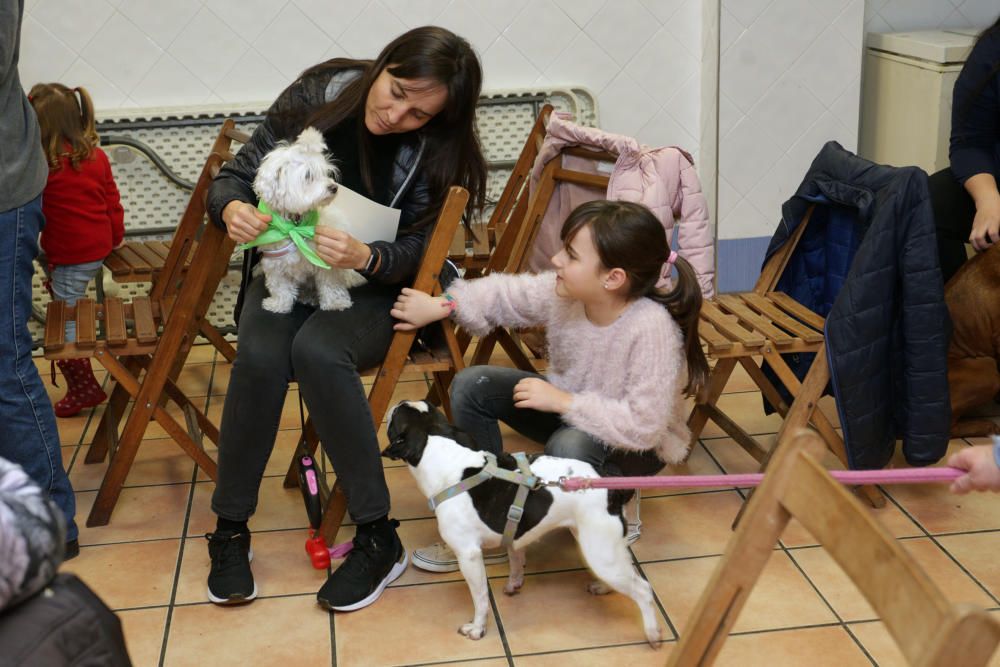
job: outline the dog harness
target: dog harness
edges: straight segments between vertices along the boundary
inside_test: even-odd
[[[492,478],[501,479],[518,485],[514,500],[507,513],[507,520],[502,537],[501,546],[507,547],[513,542],[517,527],[521,521],[524,505],[530,490],[538,489],[546,484],[532,473],[526,455],[522,452],[514,453],[513,456],[518,466],[518,472],[498,467],[496,455],[483,451],[487,463],[479,472],[458,482],[435,495],[427,501],[432,511],[443,502],[469,490]]]
[[[260,201],[257,208],[263,213],[272,217],[267,229],[252,241],[240,245],[238,249],[242,251],[259,245],[279,242],[283,239],[290,239],[298,249],[301,254],[311,263],[322,268],[329,269],[333,267],[324,261],[305,240],[314,238],[316,226],[319,216],[318,211],[312,210],[303,215],[301,221],[295,221],[275,213],[264,201]],[[285,254],[287,246],[276,251],[281,254]]]

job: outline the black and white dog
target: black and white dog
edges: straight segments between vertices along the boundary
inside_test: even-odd
[[[634,569],[626,544],[622,506],[632,493],[602,489],[566,492],[554,486],[529,491],[522,518],[509,548],[510,576],[503,592],[516,595],[524,581],[525,547],[556,527],[571,529],[592,572],[601,580],[588,585],[588,592],[602,594],[615,590],[633,599],[641,610],[645,635],[650,644],[657,648],[660,637],[651,587]],[[391,409],[387,426],[390,443],[381,455],[407,463],[422,493],[430,498],[482,470],[486,463],[485,453],[477,449],[471,437],[448,423],[443,414],[423,401],[402,401]],[[473,640],[484,636],[489,603],[487,578],[482,553],[483,547],[498,547],[518,485],[494,478],[439,503],[435,509],[442,538],[455,553],[474,601],[474,619],[458,628],[460,633]],[[541,455],[531,459],[531,473],[543,480],[557,480],[561,477],[598,477],[592,465],[576,460]],[[504,453],[497,457],[499,467],[517,471],[513,456]]]

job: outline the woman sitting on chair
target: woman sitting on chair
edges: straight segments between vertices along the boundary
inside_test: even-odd
[[[238,311],[239,343],[223,411],[218,459],[218,483],[211,503],[219,523],[208,536],[211,569],[208,580],[208,599],[219,604],[247,603],[258,594],[250,567],[250,534],[246,522],[255,511],[263,472],[274,444],[289,382],[294,379],[347,497],[348,510],[358,529],[352,551],[317,594],[320,605],[331,610],[355,610],[371,604],[406,567],[407,555],[395,531],[398,522],[389,519],[390,500],[371,414],[358,371],[381,363],[393,337],[392,305],[401,288],[415,275],[429,231],[451,184],[468,188],[475,206],[482,208],[487,170],[474,125],[482,75],[479,61],[467,41],[440,27],[421,27],[397,37],[373,60],[333,59],[308,69],[278,97],[235,160],[223,168],[210,189],[207,204],[210,217],[238,243],[250,242],[266,229],[270,218],[257,210],[252,184],[262,157],[282,139],[293,139],[306,125],[319,128],[339,169],[340,183],[382,204],[402,210],[396,240],[365,244],[345,232],[321,227],[316,230],[316,253],[331,266],[358,270],[368,282],[351,290],[352,308],[329,312],[297,302],[289,314],[276,314],[261,308],[266,292],[263,276],[250,276],[255,257],[246,256]]]

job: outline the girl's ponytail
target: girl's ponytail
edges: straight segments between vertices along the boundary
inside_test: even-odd
[[[83,131],[85,139],[92,147],[98,145],[99,139],[96,129],[94,105],[88,91],[82,87],[76,87],[72,90],[78,95]]]
[[[708,363],[700,342],[698,331],[698,325],[703,298],[696,272],[687,260],[678,256],[674,263],[678,276],[674,286],[668,293],[653,288],[645,295],[664,306],[679,325],[684,337],[684,346],[688,372],[688,379],[684,391],[686,395],[693,396],[700,394],[706,384],[709,372]]]

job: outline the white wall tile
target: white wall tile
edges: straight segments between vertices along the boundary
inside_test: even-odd
[[[198,13],[202,6],[202,0],[173,0],[166,2],[159,0],[121,0],[118,10],[141,31],[148,35],[162,48],[167,49],[184,28]]]
[[[119,13],[114,13],[98,31],[90,42],[80,51],[80,55],[92,66],[126,94],[131,94],[132,89],[140,82],[159,59],[163,51],[150,36],[138,30],[136,26]]]
[[[834,26],[830,26],[820,34],[792,67],[789,74],[801,84],[808,88],[821,103],[828,106],[842,94],[846,87],[856,78],[861,66],[861,56],[859,47],[848,42]]]
[[[111,16],[116,9],[104,0],[40,0],[31,9],[31,16],[53,34],[58,36],[65,45],[77,53],[82,49]]]
[[[527,6],[503,31],[503,36],[515,48],[539,71],[545,70],[568,45],[577,30],[576,26],[566,13],[552,0],[537,0]]]
[[[568,46],[545,71],[545,78],[557,84],[580,84],[595,92],[602,91],[621,70],[619,66],[607,52],[584,32],[580,31],[573,39]]]
[[[350,25],[336,41],[346,50],[346,55],[357,58],[374,58],[386,44],[407,30],[406,26],[380,2],[376,1],[369,5]]]
[[[466,2],[473,7],[489,21],[497,31],[503,31],[524,9],[528,4],[530,0],[505,0],[501,2],[494,0],[457,0]]]
[[[411,28],[436,23],[437,16],[446,8],[450,0],[383,0],[385,5],[407,28]]]
[[[985,27],[994,23],[1000,16],[1000,7],[995,0],[967,0],[958,5],[958,9],[968,20],[968,25],[978,27]]]
[[[888,0],[877,13],[891,26],[892,31],[904,31],[918,28],[923,24],[939,27],[955,8],[951,0]]]
[[[677,92],[681,85],[694,75],[700,73],[700,62],[683,46],[673,39],[671,33],[664,28],[660,28],[639,50],[624,69],[635,81],[642,82],[645,89],[660,105],[666,104]]]
[[[128,98],[128,96],[82,58],[78,58],[62,75],[61,80],[70,86],[81,86],[86,88],[92,99],[96,110],[113,109],[119,108]]]
[[[206,103],[211,91],[204,85],[186,68],[168,53],[163,53],[139,83],[130,91],[129,96],[141,107],[197,105]]]
[[[673,36],[693,54],[700,60],[702,48],[702,0],[685,0],[673,15],[669,21],[664,24]]]
[[[264,39],[255,40],[259,52],[290,80],[294,79],[305,69],[321,61],[323,55],[334,41],[299,9],[293,2],[284,7],[267,27]],[[365,54],[365,57],[372,57],[376,54]]]
[[[608,0],[555,0],[557,5],[570,17],[579,28],[584,27],[605,4]]]
[[[62,82],[64,73],[76,59],[75,52],[66,45],[31,15],[23,17],[18,69],[20,80],[26,91],[36,83]]]
[[[610,82],[598,96],[599,105],[603,127],[609,131],[636,137],[639,130],[645,126],[657,111],[658,107],[653,99],[643,89],[641,85],[634,80],[625,72],[622,72]]]
[[[637,0],[618,0],[605,6],[597,12],[585,28],[588,35],[598,43],[621,65],[627,64],[655,33],[659,24],[655,17]]]
[[[643,138],[643,143],[653,146],[677,146],[685,150],[690,150],[689,147],[697,144],[697,140],[679,123],[672,116],[666,109],[660,109],[650,120],[634,134]]]
[[[237,62],[215,87],[214,91],[225,101],[234,103],[249,102],[262,102],[265,109],[291,81],[276,68],[255,49],[251,48],[241,56]]]
[[[285,2],[277,2],[273,0],[202,0],[205,6],[213,12],[229,25],[233,31],[240,35],[249,42],[254,42],[265,30],[285,5]],[[325,0],[317,0],[328,6],[334,4]],[[337,0],[337,5],[341,4],[343,0]]]
[[[219,85],[222,79],[249,47],[246,41],[232,30],[218,17],[206,8],[202,8],[167,49],[170,54],[197,76],[199,80],[211,89]]]
[[[747,195],[753,187],[781,156],[783,152],[769,137],[762,127],[748,116],[744,116],[720,142],[720,171],[741,195]]]
[[[474,6],[461,0],[456,0],[448,5],[435,19],[435,23],[452,31],[468,40],[477,53],[481,54],[491,46],[500,33],[483,16]]]
[[[528,82],[533,82],[539,77],[540,73],[534,65],[501,34],[481,57],[485,80],[485,87],[495,89],[509,89],[524,85]]]
[[[749,115],[755,122],[782,151],[786,151],[812,124],[815,120],[826,108],[799,78],[786,73],[764,95],[750,111]]]

